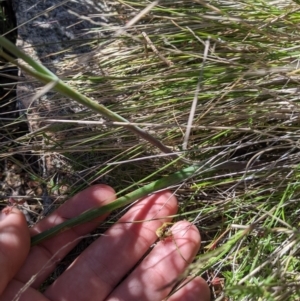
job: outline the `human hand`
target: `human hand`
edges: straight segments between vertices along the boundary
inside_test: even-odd
[[[145,254],[157,239],[155,232],[163,223],[170,220],[163,217],[177,213],[177,199],[168,192],[161,192],[145,198],[136,204],[97,240],[91,244],[43,294],[37,290],[40,286],[63,258],[79,241],[82,237],[95,229],[106,216],[102,216],[92,221],[66,231],[30,249],[30,237],[44,231],[93,207],[98,207],[107,204],[115,199],[115,193],[112,188],[105,185],[95,185],[79,193],[68,201],[49,216],[29,230],[25,218],[21,212],[14,208],[11,212],[0,213],[0,264],[1,268],[0,287],[0,301],[10,301],[14,300],[27,301],[80,301],[103,300],[108,301],[117,300],[132,301],[161,300],[167,297],[172,288],[167,285],[179,276],[193,259],[197,252],[200,245],[200,236],[198,230],[192,225],[184,221],[175,224],[172,228],[173,238],[159,242],[145,258],[141,261]],[[207,301],[211,298],[208,286],[202,278],[197,277],[169,298],[168,300],[176,301],[180,300],[189,301],[195,300]],[[141,223],[131,223],[142,220],[147,220]]]

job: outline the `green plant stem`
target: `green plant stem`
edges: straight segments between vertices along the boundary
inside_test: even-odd
[[[2,46],[14,55],[20,58],[33,68],[17,62],[10,56],[2,51],[0,51],[0,55],[26,72],[37,79],[46,84],[53,83],[53,89],[62,94],[69,97],[74,100],[98,113],[99,113],[113,121],[125,123],[123,126],[136,134],[156,147],[164,153],[168,154],[174,158],[178,158],[185,164],[201,166],[206,164],[206,161],[192,161],[179,155],[166,146],[146,131],[137,126],[132,124],[126,119],[102,105],[94,101],[70,87],[44,66],[25,54],[12,43],[5,38],[0,36],[0,45]],[[220,170],[227,169],[236,171],[243,170],[247,167],[247,162],[235,162],[229,161],[227,162],[223,162],[214,168],[216,170]]]
[[[178,158],[178,154],[174,154],[173,151],[166,146],[157,139],[144,130],[135,125],[130,124],[130,122],[126,119],[102,105],[94,101],[73,89],[61,80],[53,73],[44,66],[30,57],[25,54],[12,43],[2,36],[0,36],[0,45],[17,57],[21,59],[34,69],[29,68],[23,64],[18,63],[10,56],[2,51],[0,55],[12,63],[16,65],[29,74],[42,82],[46,84],[53,82],[55,82],[53,89],[87,107],[98,113],[99,113],[113,121],[127,123],[123,126],[133,132],[159,149],[163,152],[169,154],[173,157]],[[184,163],[192,163],[185,159],[181,158],[184,160]]]
[[[90,221],[104,214],[124,206],[150,194],[176,184],[193,176],[200,168],[196,166],[190,166],[163,178],[152,182],[119,198],[113,202],[102,207],[88,210],[80,215],[64,222],[37,235],[32,238],[31,242],[31,246],[37,245],[43,241],[52,237],[71,228]]]

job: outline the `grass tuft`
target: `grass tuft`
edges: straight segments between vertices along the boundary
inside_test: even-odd
[[[172,150],[195,162],[205,160],[207,169],[223,162],[242,163],[243,169],[228,168],[202,173],[174,188],[180,202],[180,211],[176,218],[190,220],[198,227],[202,236],[202,247],[189,272],[202,275],[207,279],[217,300],[299,300],[299,191],[299,92],[300,68],[299,55],[300,7],[298,1],[206,1],[202,0],[180,1],[161,1],[136,23],[119,34],[115,33],[148,5],[147,1],[124,1],[115,1],[111,8],[112,24],[103,28],[97,25],[89,32],[99,32],[107,35],[91,41],[81,40],[92,48],[90,52],[76,57],[65,50],[64,59],[57,63],[57,76],[72,88],[145,130]],[[84,107],[74,103],[66,96],[53,92],[55,108],[50,117],[45,114],[38,117],[39,129],[33,132],[10,137],[7,129],[20,123],[23,117],[13,116],[0,131],[7,138],[2,141],[1,165],[8,160],[21,167],[31,181],[48,188],[51,197],[59,203],[62,196],[71,195],[89,185],[100,181],[108,183],[120,192],[135,182],[142,186],[141,180],[161,169],[171,161],[169,156],[159,156],[161,151],[130,132],[121,124],[115,123]],[[200,86],[195,113],[186,150],[183,143],[192,102],[199,82]],[[56,161],[55,174],[44,175],[38,162],[46,155],[52,163]],[[184,164],[176,162],[154,176],[158,179],[179,169]],[[29,110],[26,117],[34,119],[34,113]]]

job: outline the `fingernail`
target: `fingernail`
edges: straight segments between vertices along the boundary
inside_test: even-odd
[[[8,215],[6,211],[6,208],[4,208],[0,213],[0,221],[4,220],[7,216]]]

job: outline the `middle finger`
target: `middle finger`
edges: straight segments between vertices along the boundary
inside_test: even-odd
[[[161,192],[146,198],[133,207],[113,226],[101,237],[82,253],[64,273],[50,286],[46,292],[46,296],[52,300],[75,300],[79,301],[88,300],[92,300],[96,296],[99,301],[105,299],[113,289],[122,279],[136,264],[154,242],[157,239],[155,231],[162,223],[170,219],[162,217],[176,213],[177,209],[177,199],[169,192]],[[148,222],[136,223],[132,222],[142,220],[152,220]]]

